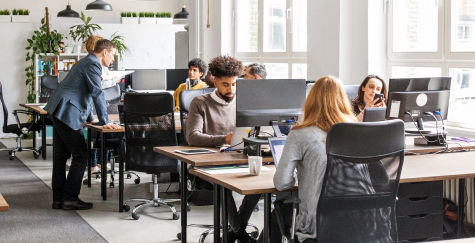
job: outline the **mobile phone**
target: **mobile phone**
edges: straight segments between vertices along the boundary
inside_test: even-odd
[[[372,99],[374,100],[378,99],[378,100],[375,104],[375,105],[380,103],[382,100],[383,97],[384,99],[384,95],[382,94],[375,94],[374,98]]]

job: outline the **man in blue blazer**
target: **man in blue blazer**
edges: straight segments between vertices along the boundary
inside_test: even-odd
[[[113,60],[116,50],[116,46],[110,41],[105,39],[97,42],[93,53],[82,59],[75,64],[69,73],[53,93],[44,109],[48,112],[53,123],[53,169],[52,178],[53,200],[52,208],[56,209],[77,210],[88,209],[92,208],[92,203],[83,202],[78,196],[81,188],[81,183],[86,166],[88,153],[87,145],[82,131],[85,121],[92,121],[92,105],[94,104],[98,120],[105,128],[114,129],[120,129],[119,125],[109,123],[104,95],[101,89],[101,79],[102,69],[101,65],[108,67]],[[72,155],[72,160],[68,175],[66,176],[66,162]]]

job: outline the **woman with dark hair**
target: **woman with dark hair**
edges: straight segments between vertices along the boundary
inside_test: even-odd
[[[367,75],[359,87],[357,96],[352,102],[354,113],[359,121],[363,120],[363,112],[365,108],[376,107],[386,107],[386,99],[388,90],[386,84],[383,79],[376,75]],[[378,96],[379,94],[383,95],[382,97]]]

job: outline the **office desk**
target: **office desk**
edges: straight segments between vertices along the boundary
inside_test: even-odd
[[[9,207],[8,203],[6,201],[0,192],[0,212],[4,212],[8,211]]]
[[[423,182],[456,179],[464,180],[464,178],[475,177],[475,163],[473,159],[475,152],[460,152],[456,153],[433,154],[405,156],[404,162],[400,179],[400,183]],[[227,211],[224,205],[226,205],[226,190],[232,190],[244,195],[253,194],[265,194],[264,209],[264,229],[269,229],[270,221],[270,194],[277,192],[273,183],[273,178],[275,171],[275,166],[269,165],[265,167],[272,169],[269,171],[261,171],[260,176],[252,176],[248,173],[222,174],[211,175],[197,168],[190,168],[189,173],[217,185],[216,190],[223,188],[222,203],[219,202],[219,193],[215,196],[216,200],[214,212],[219,216],[219,204],[223,205],[222,213],[223,225],[227,225]],[[463,202],[465,197],[464,190],[464,182],[461,181],[458,185],[463,187],[459,189],[459,202]],[[463,207],[459,207],[458,230],[462,230],[463,211]],[[270,232],[265,230],[264,235],[264,239],[269,239]],[[215,228],[219,229],[220,223],[215,216]]]
[[[41,151],[42,157],[45,161],[46,157],[46,145],[47,147],[46,140],[46,116],[49,114],[39,105],[25,104],[21,104],[19,105],[33,111],[35,114],[35,119],[36,121],[36,116],[40,116],[42,136],[41,139]],[[36,150],[36,132],[34,132],[33,135],[33,146]]]
[[[186,243],[187,219],[186,201],[187,195],[187,180],[188,176],[187,163],[194,167],[223,165],[240,164],[247,164],[247,157],[240,153],[234,151],[221,153],[221,152],[206,154],[186,155],[174,152],[176,150],[197,148],[190,146],[166,146],[162,147],[154,147],[154,151],[167,156],[181,161],[181,174],[182,178],[181,189],[181,241]],[[262,162],[271,162],[274,160],[270,157],[264,157]],[[219,242],[219,234],[214,234],[215,238],[215,242]],[[219,188],[214,190],[216,195],[216,193]],[[218,150],[215,148],[209,148],[211,149]],[[216,211],[215,213],[215,221],[216,219]]]

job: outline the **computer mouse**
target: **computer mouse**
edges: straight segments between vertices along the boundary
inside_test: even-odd
[[[229,145],[222,145],[219,150],[219,152],[226,152],[231,151],[231,149]]]

